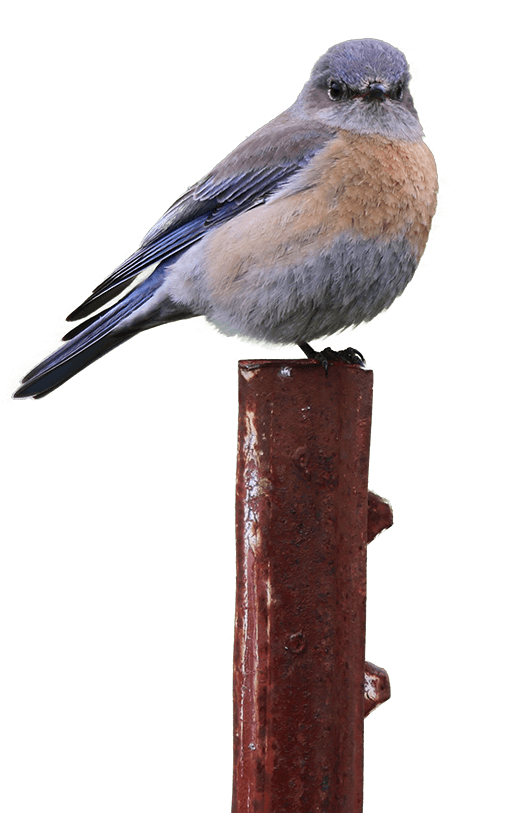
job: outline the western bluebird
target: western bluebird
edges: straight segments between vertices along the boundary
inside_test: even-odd
[[[409,89],[410,74],[405,56],[393,46],[373,38],[338,43],[317,61],[295,104],[249,137],[172,205],[146,236],[140,248],[99,285],[67,320],[86,319],[64,336],[65,345],[28,373],[14,397],[43,397],[98,358],[141,331],[171,321],[203,315],[223,333],[283,344],[297,343],[308,356],[324,359],[307,342],[371,319],[390,305],[411,280],[425,246],[436,205],[437,179],[434,158],[423,141],[423,134]],[[361,361],[361,354],[344,351],[346,360]]]

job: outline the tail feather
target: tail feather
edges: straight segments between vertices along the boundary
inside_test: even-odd
[[[52,367],[38,374],[30,373],[28,379],[14,394],[13,398],[30,398],[39,399],[53,391],[90,364],[104,355],[134,335],[134,334],[109,335],[102,337],[94,344],[90,345],[82,351],[69,358],[60,361],[56,360]]]
[[[21,386],[14,394],[13,398],[41,398],[55,389],[93,362],[141,331],[161,322],[187,317],[193,314],[183,308],[180,313],[174,312],[162,319],[139,319],[137,323],[122,324],[155,294],[163,281],[164,273],[157,269],[153,274],[121,300],[94,317],[90,318],[65,335],[66,343],[33,369],[22,379]]]

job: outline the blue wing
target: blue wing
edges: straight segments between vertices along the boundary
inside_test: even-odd
[[[300,132],[298,122],[290,120],[286,112],[248,138],[207,176],[176,201],[147,235],[139,249],[135,252],[98,286],[86,300],[67,317],[68,321],[84,318],[121,293],[141,271],[153,264],[183,252],[202,237],[207,231],[249,209],[263,204],[274,193],[283,187],[299,170],[303,168],[335,133],[328,128],[316,127]]]

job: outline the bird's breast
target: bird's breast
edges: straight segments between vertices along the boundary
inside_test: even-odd
[[[293,266],[301,266],[313,260],[318,254],[329,251],[336,242],[374,239],[389,242],[405,239],[417,262],[424,250],[436,204],[437,181],[434,158],[424,142],[397,142],[378,136],[359,136],[341,131],[290,183],[266,203],[242,214],[215,230],[206,238],[205,257],[211,288],[220,296],[252,272],[276,274]]]

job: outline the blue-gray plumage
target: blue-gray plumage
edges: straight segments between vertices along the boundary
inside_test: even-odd
[[[278,343],[296,343],[306,348],[309,341],[373,318],[392,303],[410,281],[424,249],[436,204],[437,182],[434,159],[422,139],[423,134],[410,94],[408,65],[402,53],[385,42],[370,39],[348,41],[332,47],[314,66],[309,80],[292,106],[239,145],[213,171],[179,198],[146,236],[140,248],[95,289],[67,319],[86,319],[64,337],[66,343],[25,377],[15,397],[42,397],[98,358],[137,333],[163,323],[203,315],[222,332]]]

